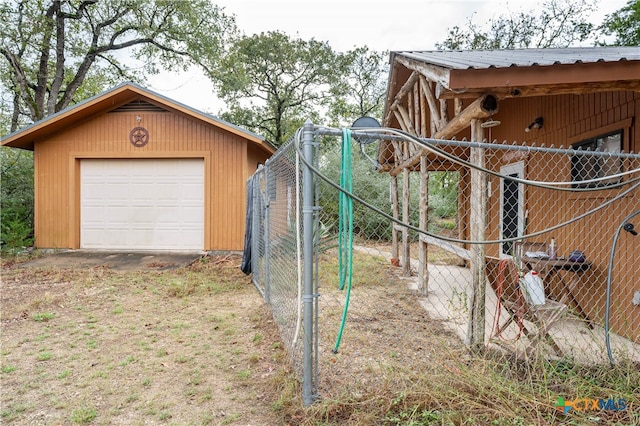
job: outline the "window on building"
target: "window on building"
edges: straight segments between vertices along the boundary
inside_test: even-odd
[[[609,179],[605,179],[595,182],[591,182],[591,180],[619,174],[622,170],[622,159],[613,157],[601,156],[594,156],[575,154],[572,158],[571,171],[573,187],[578,188],[607,186],[620,182],[620,178],[616,177]],[[597,151],[615,153],[622,153],[623,131],[618,129],[617,131],[598,136],[581,141],[573,145],[571,148],[592,151]]]

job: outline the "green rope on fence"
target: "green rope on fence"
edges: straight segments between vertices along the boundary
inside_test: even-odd
[[[345,304],[343,311],[342,319],[339,331],[333,351],[333,353],[337,353],[345,326],[349,303],[352,284],[353,266],[353,201],[348,195],[341,191],[339,194],[339,225],[338,240],[339,258],[339,289],[343,290],[346,284],[347,290]],[[353,192],[351,131],[345,128],[342,132],[342,149],[340,183],[340,187],[350,193]]]

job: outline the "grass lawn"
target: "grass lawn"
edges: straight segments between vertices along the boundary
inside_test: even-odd
[[[356,266],[352,307],[339,354],[330,353],[336,331],[333,326],[320,330],[324,343],[320,356],[320,401],[309,407],[302,407],[300,384],[293,372],[270,312],[249,279],[239,269],[240,257],[206,257],[189,267],[168,271],[117,272],[102,268],[83,269],[21,268],[19,262],[3,260],[1,303],[1,424],[59,424],[281,425],[439,425],[640,424],[640,373],[638,366],[590,367],[540,360],[530,364],[494,354],[469,355],[462,344],[446,332],[421,309],[414,295],[384,262],[367,261],[363,268]],[[625,409],[562,412],[555,407],[559,398],[624,398]],[[324,288],[322,298],[344,298],[342,293]],[[339,319],[341,312],[327,310],[325,314]],[[331,272],[320,279],[331,282]]]
[[[277,416],[271,408],[277,378],[287,373],[288,366],[268,311],[248,277],[239,272],[237,257],[206,258],[187,268],[162,272],[132,272],[120,273],[98,268],[84,270],[24,269],[12,264],[2,270],[2,393],[1,424],[278,424]]]

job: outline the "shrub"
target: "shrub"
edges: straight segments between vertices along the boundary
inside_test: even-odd
[[[353,147],[353,193],[385,213],[392,215],[390,196],[390,176],[385,173],[380,173]],[[441,223],[443,218],[453,218],[457,217],[458,188],[459,172],[430,172],[429,187],[429,220],[433,226],[434,222]],[[369,240],[390,241],[392,232],[392,221],[354,200],[354,233],[358,236]],[[320,190],[321,221],[330,233],[338,232],[339,197],[338,192],[320,178],[319,184]],[[319,161],[321,172],[336,184],[340,181],[340,157],[339,146],[334,150],[326,150]],[[410,173],[410,223],[417,227],[419,223],[420,205],[420,178],[418,173]],[[398,194],[402,200],[403,180],[399,175],[398,184]],[[455,228],[455,221],[447,223],[446,229]],[[411,239],[417,239],[417,232],[411,231]],[[442,229],[442,225],[435,228]]]
[[[33,152],[1,147],[0,152],[0,187],[1,191],[0,206],[0,247],[4,250],[11,248],[27,247],[33,245],[33,204],[34,200],[33,179]]]

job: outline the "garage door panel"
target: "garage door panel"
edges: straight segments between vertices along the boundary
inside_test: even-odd
[[[158,209],[157,205],[152,206],[136,205],[128,209],[128,212],[131,216],[130,220],[134,221],[134,222],[143,224],[146,223],[153,223],[157,220],[155,211]]]
[[[181,196],[180,192],[182,185],[177,183],[160,183],[155,186],[154,190],[156,191],[158,199],[161,200],[168,200],[172,201]]]
[[[100,207],[96,207],[92,206],[93,207],[87,207],[85,208],[85,212],[87,217],[91,218],[90,222],[88,223],[100,223],[104,221],[105,216],[105,212],[104,208]]]
[[[135,231],[131,231],[127,228],[122,228],[112,227],[102,238],[103,244],[109,247],[116,246],[122,244],[126,246],[129,240],[129,236]],[[102,248],[101,246],[97,248]]]
[[[129,183],[123,182],[112,182],[109,184],[104,186],[102,195],[100,198],[102,199],[107,198],[110,200],[128,201],[130,197],[129,190]]]
[[[204,248],[204,161],[200,159],[158,159],[112,160],[94,159],[81,161],[81,247],[88,248],[141,250],[200,250]]]
[[[157,219],[161,222],[170,227],[179,226],[179,222],[182,222],[181,215],[181,210],[179,206],[158,206],[156,210]]]
[[[125,207],[104,207],[105,214],[103,217],[103,222],[114,224],[122,224],[127,225],[130,219],[129,209]],[[92,223],[97,223],[96,221],[92,221]]]
[[[85,231],[85,237],[88,241],[92,242],[88,245],[83,246],[83,248],[101,248],[104,244],[104,240],[103,238],[105,234],[100,230],[90,229]]]
[[[197,206],[189,207],[191,206],[182,206],[182,211],[185,213],[184,216],[191,218],[183,223],[194,225],[192,224],[198,224],[204,222],[204,213],[203,209],[202,209]]]
[[[154,187],[153,183],[139,182],[138,184],[130,188],[130,194],[133,200],[151,200],[154,198],[153,195]]]
[[[156,243],[158,230],[154,229],[135,229],[128,232],[126,236],[129,246],[134,245],[138,249],[155,249]],[[118,242],[113,241],[114,245]]]
[[[183,194],[182,196],[184,201],[194,201],[198,202],[200,198],[200,188],[195,184],[187,184],[182,187]]]
[[[201,238],[201,234],[199,230],[188,230],[184,229],[172,236],[170,240],[163,240],[158,242],[163,244],[165,244],[163,243],[170,244],[175,238],[179,238],[194,239]],[[160,238],[166,238],[164,233]]]

